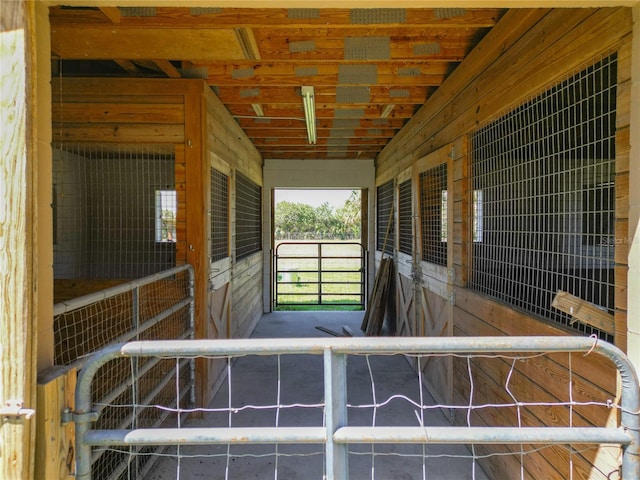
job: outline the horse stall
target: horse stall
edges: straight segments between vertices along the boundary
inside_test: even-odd
[[[40,396],[72,408],[74,377],[89,355],[112,343],[149,339],[226,338],[232,335],[246,335],[261,314],[262,291],[250,284],[241,305],[243,322],[232,323],[231,218],[230,200],[235,191],[231,178],[241,177],[259,190],[260,157],[242,142],[211,90],[200,80],[148,80],[61,78],[53,80],[53,167],[54,331],[55,367],[41,374]],[[152,414],[137,403],[173,405],[207,404],[224,370],[226,360],[204,359],[173,365],[169,359],[144,362],[117,362],[99,375],[92,392],[94,398],[130,406],[126,408],[105,407],[99,420],[103,428],[153,427],[182,421],[174,413]],[[55,408],[41,426],[50,440],[40,450],[43,461],[36,472],[44,478],[70,471],[73,464],[72,434],[61,423]],[[115,479],[150,469],[144,450],[138,450],[135,462],[128,462],[121,451],[95,451],[92,460],[94,478]],[[251,254],[237,266],[238,276],[247,277],[245,269],[263,265]],[[232,134],[236,143],[228,145]]]

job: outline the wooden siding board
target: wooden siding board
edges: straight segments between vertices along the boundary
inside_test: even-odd
[[[184,106],[180,104],[138,104],[128,103],[124,104],[88,102],[80,103],[68,103],[64,102],[54,102],[52,106],[52,119],[64,118],[67,123],[95,123],[144,124],[184,124]]]
[[[184,128],[182,124],[159,125],[155,124],[96,124],[92,125],[76,124],[56,124],[54,128],[56,139],[65,143],[126,143],[130,144],[137,143],[165,143],[172,144],[184,142]]]
[[[617,128],[616,133],[616,173],[625,173],[629,172],[630,146],[630,127],[626,125]]]
[[[624,218],[622,219],[616,219],[615,226],[615,238],[616,242],[615,249],[615,263],[619,265],[628,265],[628,260],[630,245],[630,240],[628,236],[629,223],[628,219]]]
[[[539,335],[561,336],[569,334],[565,331],[516,311],[506,306],[493,301],[468,290],[456,287],[456,327],[460,328],[466,321],[468,325],[464,328],[468,335],[477,336],[498,336],[505,335],[509,336],[522,335],[526,336]],[[594,356],[592,361],[586,362],[573,362],[573,372],[611,395],[615,395],[616,388],[615,383],[615,367],[607,362],[600,361]],[[568,364],[560,359],[561,364],[567,369]]]
[[[563,446],[547,446],[540,452],[540,445],[523,445],[524,450],[532,452],[524,456],[524,467],[532,478],[570,478],[569,467],[573,466],[573,478],[593,478],[591,471],[596,456],[601,467],[607,466],[607,471],[616,471],[620,448],[603,446],[587,450],[578,447],[582,454],[572,454]],[[578,427],[590,424],[575,413],[570,420],[567,407],[522,407],[518,410],[514,407],[495,409],[478,409],[472,413],[472,425],[495,425],[536,427],[548,424],[559,426],[565,426],[571,423]],[[467,365],[462,359],[456,359],[456,377],[460,378],[458,394],[455,399],[460,405],[468,404],[469,395],[473,394],[475,404],[488,404],[497,403],[510,404],[514,401],[502,385],[495,383],[492,379],[501,372],[494,372],[490,365],[475,371],[473,391],[468,378]],[[511,452],[519,467],[520,455],[520,445],[502,446],[502,451]],[[491,363],[500,366],[500,362],[496,361]],[[543,390],[540,399],[545,398]]]

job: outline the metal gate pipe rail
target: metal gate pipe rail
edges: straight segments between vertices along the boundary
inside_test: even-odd
[[[623,450],[622,480],[640,479],[640,386],[636,370],[621,350],[606,342],[584,337],[350,337],[343,338],[265,339],[163,341],[141,341],[107,347],[95,354],[79,374],[76,392],[76,409],[75,413],[77,457],[76,477],[81,480],[89,480],[91,476],[91,445],[136,445],[159,444],[165,445],[238,442],[251,443],[296,443],[301,442],[324,443],[327,479],[347,479],[347,444],[357,443],[514,444],[528,443],[559,444],[583,443],[620,444]],[[603,356],[611,361],[620,373],[622,391],[620,399],[621,423],[620,428],[598,427],[569,428],[565,427],[392,427],[347,427],[346,362],[347,355],[362,354],[503,354],[515,352],[586,352]],[[325,428],[299,429],[282,427],[254,429],[148,429],[115,431],[91,430],[91,424],[96,418],[91,399],[91,382],[98,369],[112,359],[127,357],[193,358],[202,356],[271,355],[277,354],[324,354]]]

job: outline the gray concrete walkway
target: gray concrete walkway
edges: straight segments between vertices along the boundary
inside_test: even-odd
[[[236,427],[293,426],[320,426],[324,423],[322,407],[298,407],[275,409],[273,405],[320,404],[323,398],[323,364],[321,355],[285,355],[280,357],[250,356],[239,358],[233,363],[230,377],[219,390],[210,408],[225,409],[230,403],[236,410],[230,414],[226,411],[206,413],[202,419],[188,421],[188,426],[211,427],[232,425]],[[154,480],[176,479],[256,479],[307,480],[324,479],[323,445],[266,445],[262,446],[246,446],[184,447],[180,449],[181,461],[168,457],[160,460],[146,478]],[[419,479],[458,480],[469,479],[486,480],[486,476],[470,458],[470,451],[462,446],[412,445],[356,445],[349,448],[349,480],[406,480]],[[374,394],[379,404],[395,395],[402,395],[419,402],[421,394],[417,375],[403,356],[379,356],[366,358],[358,356],[348,359],[348,404],[358,406],[372,404]],[[360,328],[363,312],[277,312],[263,316],[252,337],[265,338],[296,338],[330,335],[314,328],[321,326],[340,332],[345,324],[357,335],[362,335]],[[417,408],[406,400],[394,399],[378,409],[349,407],[348,416],[350,426],[393,425],[418,426]],[[441,410],[427,410],[424,418],[425,426],[449,426]],[[423,388],[422,395],[425,405],[434,403]]]

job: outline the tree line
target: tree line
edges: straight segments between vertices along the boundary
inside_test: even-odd
[[[309,205],[284,201],[277,203],[274,216],[275,238],[281,240],[359,240],[361,224],[361,204],[359,191],[352,191],[350,196],[341,207],[335,209],[326,202],[318,207],[314,207]]]

